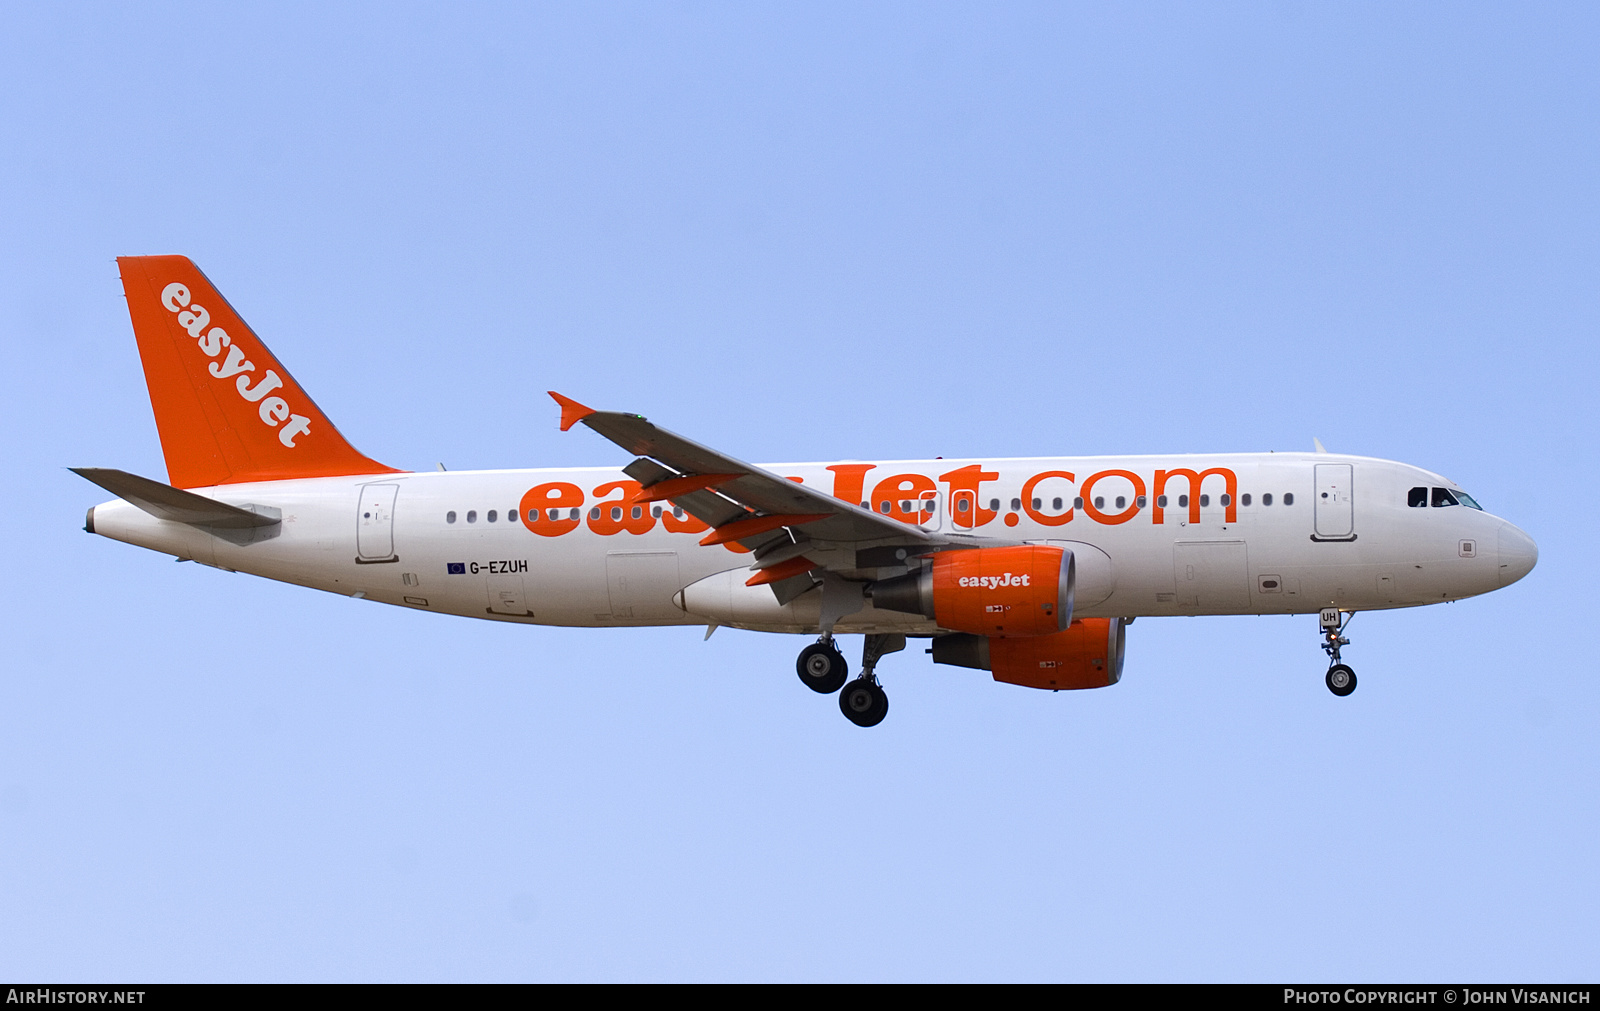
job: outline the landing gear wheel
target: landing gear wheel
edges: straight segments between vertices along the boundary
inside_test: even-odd
[[[1328,689],[1334,694],[1341,697],[1348,696],[1356,689],[1357,679],[1354,670],[1345,664],[1337,664],[1329,668],[1325,679]]]
[[[840,694],[840,709],[851,722],[863,727],[875,726],[883,720],[887,713],[888,701],[886,693],[876,682],[863,677],[852,681]]]
[[[848,677],[848,667],[844,656],[830,644],[818,642],[803,649],[797,660],[796,667],[800,680],[808,687],[819,693],[830,694],[839,690]]]

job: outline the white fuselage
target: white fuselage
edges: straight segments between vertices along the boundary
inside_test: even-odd
[[[1532,541],[1511,523],[1474,508],[1407,505],[1412,488],[1461,489],[1435,474],[1395,462],[1330,454],[1243,454],[1210,456],[1061,458],[770,465],[769,470],[931,529],[1007,540],[1057,543],[1073,549],[1077,574],[1075,615],[1083,617],[1304,613],[1332,606],[1348,611],[1421,605],[1480,594],[1515,581],[1531,569],[1537,554]],[[816,632],[819,608],[814,592],[781,607],[766,586],[746,587],[751,556],[724,545],[700,546],[704,527],[674,515],[671,502],[634,506],[628,478],[615,468],[416,473],[234,484],[193,491],[229,504],[276,507],[283,515],[275,537],[239,545],[198,528],[156,518],[121,500],[94,507],[89,525],[96,533],[205,564],[396,605],[479,618],[565,626],[721,624],[772,631]],[[868,606],[838,624],[838,632],[936,633],[932,620]],[[553,519],[527,524],[528,503],[552,501],[530,489],[572,486]],[[881,561],[865,578],[884,578],[906,570]]]

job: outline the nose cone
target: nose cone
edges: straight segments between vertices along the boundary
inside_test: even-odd
[[[1501,526],[1498,538],[1499,570],[1499,582],[1502,587],[1521,579],[1534,568],[1538,557],[1538,550],[1534,541],[1520,529],[1507,522]]]

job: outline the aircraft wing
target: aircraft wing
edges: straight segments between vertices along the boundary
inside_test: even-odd
[[[562,406],[562,431],[580,422],[639,458],[622,470],[643,486],[635,501],[648,502],[668,500],[713,528],[701,542],[707,544],[735,542],[756,553],[750,585],[796,580],[799,589],[810,588],[809,578],[800,586],[798,578],[815,569],[854,574],[865,568],[902,564],[906,556],[955,547],[973,547],[993,542],[986,538],[936,533],[890,518],[732,457],[661,428],[636,414],[596,411],[551,390],[551,396]]]

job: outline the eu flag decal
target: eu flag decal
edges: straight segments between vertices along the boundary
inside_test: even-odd
[[[466,567],[465,563],[455,562],[447,562],[447,574],[452,575],[461,575],[466,573]]]

